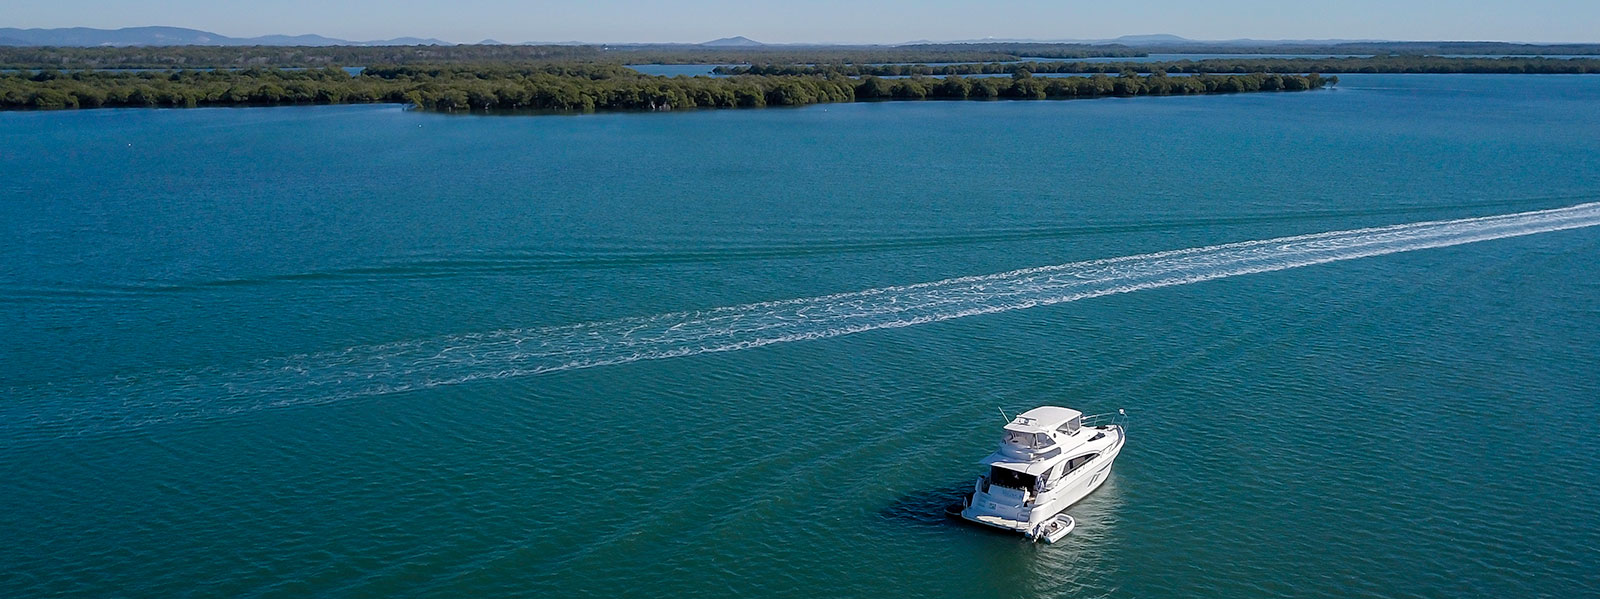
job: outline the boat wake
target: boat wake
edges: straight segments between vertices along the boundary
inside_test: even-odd
[[[0,391],[0,443],[130,429],[163,422],[221,417],[238,412],[321,403],[471,382],[761,347],[777,343],[824,338],[1055,304],[1103,296],[1380,255],[1600,225],[1600,203],[1586,203],[1563,208],[1466,219],[1434,221],[1276,238],[1072,263],[830,295],[543,328],[513,329],[369,346],[263,360],[246,368],[171,371],[93,381],[14,387]]]

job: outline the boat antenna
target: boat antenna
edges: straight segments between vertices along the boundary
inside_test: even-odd
[[[1010,422],[1011,418],[1007,416],[1003,409],[1004,408],[997,407],[997,408],[1000,412],[1003,418],[1006,422]]]

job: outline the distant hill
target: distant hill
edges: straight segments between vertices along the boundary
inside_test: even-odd
[[[336,45],[348,45],[349,42],[317,35],[308,34],[291,36],[287,35],[267,35],[249,39],[250,42],[256,45],[317,46]],[[192,44],[196,46],[205,44]]]
[[[765,44],[750,39],[742,36],[722,38],[702,43],[698,45],[710,47],[754,47],[765,46]],[[0,35],[4,35],[1,31]]]
[[[1128,35],[1119,37],[1108,41],[1131,45],[1174,44],[1197,43],[1195,41],[1175,35],[1167,34],[1149,34],[1145,35]]]
[[[343,45],[366,46],[411,45],[454,45],[438,39],[406,37],[387,40],[353,41],[314,35],[270,35],[248,38],[237,38],[194,29],[152,26],[148,27],[134,27],[111,30],[77,27],[72,28],[36,29],[0,28],[0,45],[15,46],[74,46],[78,47],[101,46],[230,46],[253,45],[282,46],[324,46]]]

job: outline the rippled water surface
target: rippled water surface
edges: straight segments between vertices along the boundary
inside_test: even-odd
[[[1600,271],[1600,78],[1579,76],[1349,76],[1332,92],[1083,101],[875,103],[772,110],[531,117],[440,116],[384,106],[0,113],[0,533],[0,596],[1024,596],[1582,596],[1600,587],[1600,490]],[[1064,543],[1046,546],[944,520],[940,509],[971,482],[1007,411],[1048,403],[1131,413],[1130,441],[1109,484],[1072,510],[1080,525]]]

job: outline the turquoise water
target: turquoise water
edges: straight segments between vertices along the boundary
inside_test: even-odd
[[[669,65],[655,64],[632,64],[627,66],[643,74],[669,77],[682,76],[703,76],[722,77],[712,72],[717,66],[738,66],[736,65],[706,64],[673,64]]]
[[[1225,59],[1296,58],[1330,58],[1367,57],[1371,55],[1295,54],[1151,54],[1141,57],[1039,58],[1027,58],[1017,61],[1000,61],[1000,62],[1172,62],[1187,60]],[[643,74],[672,77],[677,76],[710,76],[721,77],[712,72],[718,66],[739,66],[741,65],[706,64],[632,64],[627,66]],[[930,63],[875,63],[879,64],[921,64],[927,66],[944,66],[971,63],[948,62],[934,62]],[[1048,76],[1042,73],[1035,76]]]
[[[1354,229],[1562,209],[1600,200],[1600,77],[1353,75],[1325,92],[1047,102],[870,103],[787,109],[534,117],[447,116],[376,106],[0,113],[0,478],[0,595],[177,596],[678,596],[1458,596],[1582,596],[1597,587],[1600,355],[1600,226],[1537,233],[1550,216],[1510,216],[1516,236],[1496,237],[1484,220],[1351,233]],[[1008,412],[1046,403],[1131,414],[1130,441],[1109,484],[1071,511],[1080,524],[1068,541],[1046,547],[944,520],[939,509],[970,482]],[[1327,232],[1314,240],[1212,246]],[[1176,264],[1165,250],[1210,258]]]
[[[1239,59],[1307,59],[1340,58],[1364,58],[1372,55],[1352,54],[1269,54],[1255,53],[1233,54],[1198,53],[1152,53],[1142,57],[1097,57],[1082,59],[1038,59],[1042,61],[1121,62],[1173,62],[1189,60],[1193,61],[1218,59],[1222,60]]]

